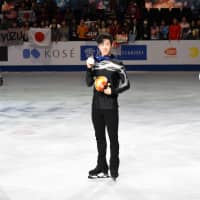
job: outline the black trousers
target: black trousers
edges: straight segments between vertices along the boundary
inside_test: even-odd
[[[105,110],[101,109],[94,109],[93,107],[92,112],[92,117],[93,125],[95,130],[95,134],[97,143],[98,156],[97,161],[97,165],[103,169],[108,169],[108,165],[106,159],[107,144],[106,139],[106,128],[108,129],[107,130],[110,142],[110,168],[111,174],[114,173],[118,173],[119,163],[119,149],[118,134],[118,130],[119,118],[118,109],[109,109]]]

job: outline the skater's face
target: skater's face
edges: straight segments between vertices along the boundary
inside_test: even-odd
[[[111,54],[112,45],[109,39],[104,39],[103,42],[98,45],[98,47],[102,56],[106,56]]]

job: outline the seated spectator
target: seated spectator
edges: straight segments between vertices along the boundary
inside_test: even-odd
[[[72,11],[69,7],[67,7],[64,15],[64,20],[67,20],[65,21],[70,22],[74,17],[74,15]]]
[[[54,18],[53,17],[51,24],[50,23],[49,28],[60,28],[61,26],[58,22],[57,24],[57,20]],[[46,22],[47,24],[48,20],[45,21],[45,27],[47,25]]]
[[[105,20],[106,27],[108,28],[108,33],[110,31],[110,27],[113,23],[113,19],[109,18]]]
[[[31,0],[24,0],[23,2],[24,10],[31,10],[32,8],[32,4]]]
[[[124,21],[119,31],[118,32],[118,33],[123,34],[127,34],[128,36],[129,32],[129,28],[130,29],[129,25],[127,21]]]
[[[37,28],[38,28],[38,26],[37,22],[33,22],[32,26],[30,27]]]
[[[15,9],[16,8],[11,8],[11,9],[5,12],[4,13],[4,18],[8,19],[6,20],[12,23],[14,21],[16,21],[18,13],[17,12]]]
[[[140,35],[140,39],[143,40],[149,40],[150,38],[150,31],[149,24],[147,20],[144,20],[143,24],[142,25],[140,30],[140,34],[138,35]]]
[[[168,38],[169,28],[168,24],[167,26],[165,20],[162,20],[160,26],[159,31],[160,35],[160,39],[163,40],[167,40]]]
[[[30,37],[28,35],[30,27],[30,25],[28,21],[24,22],[23,28],[24,34],[24,41],[28,41],[28,37]]]
[[[49,17],[48,13],[45,9],[45,8],[41,6],[41,8],[40,6],[38,10],[37,11],[37,15],[36,13],[38,21],[40,22],[41,20],[45,20],[44,21],[49,19]]]
[[[87,26],[85,23],[84,19],[82,19],[81,18],[80,23],[77,28],[77,33],[79,41],[80,40],[86,40],[87,38],[88,27]]]
[[[169,27],[169,40],[180,40],[181,36],[181,28],[180,24],[179,24],[177,19],[175,18],[174,18],[172,23]]]
[[[56,19],[52,19],[52,22],[49,27],[51,30],[51,41],[59,42],[57,41],[59,41],[60,33],[60,26],[61,28],[60,24],[57,24]]]
[[[91,22],[89,27],[88,30],[87,34],[85,35],[87,35],[87,39],[90,40],[95,40],[98,34],[98,24],[97,26],[96,22]]]
[[[193,40],[198,39],[199,39],[199,30],[197,26],[197,22],[194,20],[192,20],[191,23],[190,28],[191,26],[191,39],[195,39]]]
[[[130,42],[134,42],[136,39],[138,35],[138,24],[136,19],[133,19],[131,23],[130,22],[129,35],[129,40]]]
[[[104,1],[103,0],[99,0],[96,7],[96,12],[97,16],[101,19],[104,19],[105,17],[104,18],[105,14],[105,8]]]
[[[57,22],[62,22],[64,19],[64,17],[62,13],[61,12],[60,8],[57,7],[55,12],[54,17],[55,18]]]
[[[150,39],[153,40],[158,40],[159,38],[159,25],[158,27],[157,22],[154,21],[153,24],[150,29]]]
[[[115,38],[116,34],[120,32],[120,26],[117,20],[115,18],[112,23],[109,27],[109,33],[113,36],[111,37]]]
[[[181,23],[180,21],[181,33],[181,39],[186,40],[186,39],[190,39],[191,37],[191,32],[190,25],[187,21],[186,17],[184,16],[182,19]]]
[[[198,39],[200,39],[200,19],[198,19],[197,22],[197,27],[199,35],[198,33]]]
[[[9,28],[13,29],[11,28],[15,29],[19,27],[18,26],[17,22],[12,22],[11,26]]]
[[[78,39],[77,30],[77,26],[75,18],[73,19],[72,20],[70,24],[69,35],[71,41],[76,41]]]
[[[69,39],[69,27],[64,19],[61,23],[60,31],[60,35],[59,40],[62,41],[68,41]]]
[[[140,20],[141,16],[140,10],[135,0],[131,0],[129,3],[127,10],[127,15],[132,18],[136,18],[136,20]]]
[[[172,17],[173,19],[171,12],[172,11],[166,8],[161,8],[159,14],[159,19],[161,23],[164,19],[166,25],[168,26],[171,20]]]
[[[39,28],[45,28],[45,21],[43,20],[42,19],[39,25]]]
[[[0,30],[7,30],[8,28],[8,24],[6,22],[5,23],[3,19],[0,19]]]
[[[50,26],[50,24],[48,20],[41,20],[41,22],[40,22],[38,27],[41,28],[49,28]]]
[[[101,20],[100,23],[99,27],[98,28],[98,33],[100,34],[104,33],[109,32],[109,30],[107,26],[106,25],[105,20]]]
[[[45,19],[44,26],[45,28],[49,28],[50,27],[50,23],[48,19],[46,21]],[[59,26],[60,28],[60,25]]]
[[[1,28],[7,28],[12,27],[12,23],[16,21],[17,25],[16,28],[21,27],[27,30],[29,27],[27,23],[27,20],[32,27],[37,27],[46,28],[51,27],[53,36],[52,39],[56,41],[59,39],[63,41],[89,40],[93,40],[98,33],[110,32],[115,39],[117,34],[121,34],[128,33],[129,41],[135,41],[135,39],[148,40],[160,39],[164,40],[168,39],[172,40],[187,39],[200,39],[200,20],[193,20],[199,18],[199,5],[198,1],[172,0],[161,0],[157,1],[149,0],[131,0],[119,1],[115,0],[105,1],[101,0],[77,1],[66,1],[69,3],[62,8],[58,5],[58,1],[52,0],[7,0],[5,1],[0,1],[2,21],[4,22],[0,24]],[[87,26],[82,18],[90,18],[89,21],[96,21],[96,25]],[[57,23],[53,23],[54,20],[62,23],[61,29]],[[159,26],[152,23],[155,21],[162,23]],[[173,23],[169,23],[173,18]],[[68,31],[68,36],[64,37]],[[76,23],[80,20],[80,24]],[[155,7],[160,8],[162,9],[156,9]],[[145,3],[146,8],[143,7]]]
[[[109,3],[110,9],[111,12],[115,12],[116,9],[117,11],[117,1],[115,0],[111,0],[109,1],[110,5]]]
[[[12,23],[17,22],[17,16],[18,14],[13,3],[8,3],[5,1],[4,1],[1,6],[1,10],[3,22],[6,23],[8,28],[12,26]]]

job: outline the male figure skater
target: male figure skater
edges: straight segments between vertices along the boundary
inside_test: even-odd
[[[86,64],[87,62],[86,82],[88,86],[94,85],[94,89],[92,105],[92,120],[95,132],[98,154],[97,160],[97,164],[95,168],[89,171],[89,175],[88,178],[103,178],[108,177],[108,165],[106,159],[106,152],[107,146],[105,128],[107,128],[109,138],[110,142],[110,160],[109,167],[111,176],[115,181],[118,176],[119,160],[119,153],[118,130],[118,123],[119,119],[118,112],[118,94],[130,88],[129,81],[124,67],[121,63],[117,61],[111,53],[113,39],[110,34],[105,33],[98,36],[97,39],[98,48],[100,52],[100,56],[93,56],[88,58]]]

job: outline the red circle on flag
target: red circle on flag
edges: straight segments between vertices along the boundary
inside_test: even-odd
[[[37,42],[42,42],[45,38],[45,37],[44,33],[40,32],[36,32],[35,34],[35,38]]]

